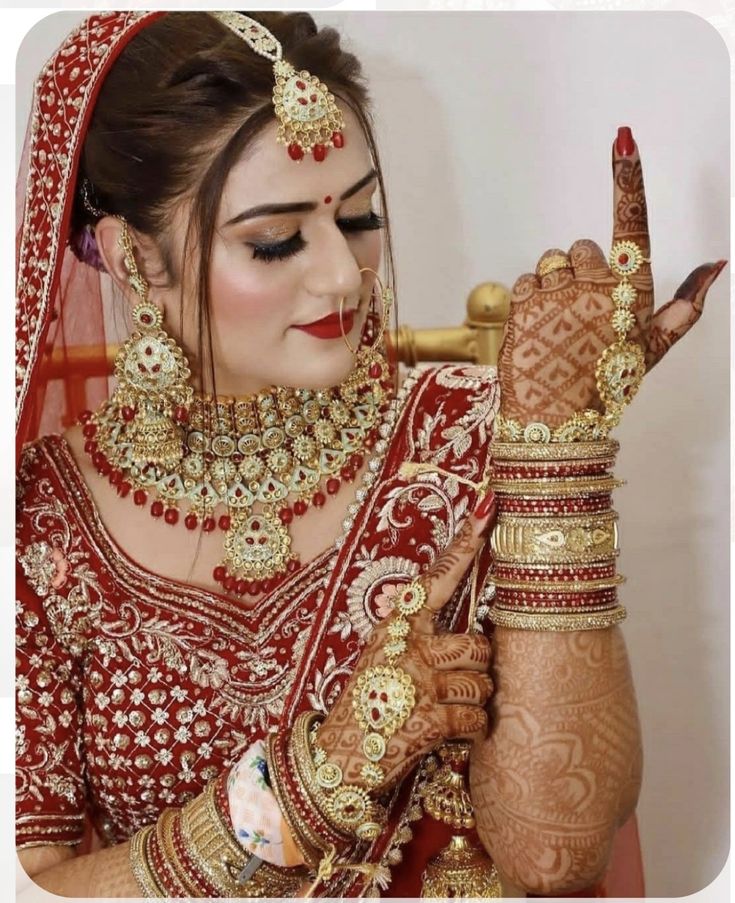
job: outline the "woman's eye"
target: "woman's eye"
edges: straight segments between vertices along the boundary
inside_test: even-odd
[[[287,258],[294,255],[306,247],[306,243],[299,232],[282,242],[267,245],[249,244],[253,249],[253,259],[259,259],[267,262]]]
[[[253,259],[258,259],[267,262],[284,259],[295,255],[307,246],[299,231],[295,235],[281,242],[267,245],[248,243],[253,250]],[[386,223],[385,218],[372,211],[366,215],[355,218],[344,218],[336,220],[337,225],[343,232],[352,233],[374,230],[383,228]]]
[[[343,218],[336,221],[341,230],[345,232],[354,232],[374,230],[383,228],[386,223],[386,219],[371,210],[368,214],[355,218]]]

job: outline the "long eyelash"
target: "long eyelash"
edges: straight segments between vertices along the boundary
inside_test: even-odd
[[[294,255],[306,247],[306,243],[299,232],[282,242],[269,245],[250,244],[253,249],[253,259],[259,259],[268,262],[284,259]],[[356,218],[343,218],[336,221],[342,232],[352,233],[382,229],[386,224],[386,218],[372,211],[368,215]]]
[[[362,217],[347,219],[336,220],[342,231],[353,232],[374,230],[383,228],[386,224],[386,219],[373,211]]]
[[[268,245],[262,245],[252,244],[253,252],[253,259],[260,259],[266,262],[287,258],[294,255],[306,247],[306,243],[299,232],[285,241],[276,244]]]

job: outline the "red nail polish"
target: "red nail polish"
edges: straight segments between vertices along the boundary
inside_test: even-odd
[[[483,497],[472,514],[479,520],[484,519],[490,512],[495,502],[495,494],[491,488]]]
[[[631,129],[625,125],[618,128],[617,141],[617,151],[619,155],[626,156],[633,154],[635,147]]]

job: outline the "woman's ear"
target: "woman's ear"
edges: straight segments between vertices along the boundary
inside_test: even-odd
[[[125,265],[125,256],[119,240],[122,232],[122,225],[119,219],[113,216],[104,216],[99,220],[94,229],[95,237],[99,253],[106,270],[121,289],[128,295],[130,289],[128,271]]]
[[[126,295],[134,294],[130,282],[130,274],[125,257],[125,252],[120,242],[122,231],[122,223],[119,217],[109,215],[101,218],[95,226],[95,236],[100,255],[107,271]],[[140,273],[150,285],[150,274],[158,272],[161,266],[160,257],[151,239],[141,235],[129,227],[137,267]]]

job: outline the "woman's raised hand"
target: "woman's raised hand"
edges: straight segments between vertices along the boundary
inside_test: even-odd
[[[610,317],[615,306],[611,293],[621,279],[610,268],[606,254],[590,238],[575,241],[567,252],[554,248],[543,253],[534,272],[521,275],[513,285],[510,310],[498,361],[502,416],[525,424],[539,420],[554,428],[577,412],[587,408],[603,411],[595,380],[595,364],[602,351],[616,340]],[[650,261],[627,279],[638,292],[632,308],[636,322],[627,339],[641,346],[649,371],[681,337],[685,335],[701,315],[707,292],[725,264],[725,260],[697,266],[678,288],[672,300],[654,312],[654,293]],[[622,126],[612,148],[612,166],[614,186],[613,243],[630,240],[640,247],[644,258],[650,258],[650,243],[641,159],[629,128]],[[548,258],[566,258],[566,265],[539,276]]]
[[[444,738],[484,739],[487,729],[487,717],[484,707],[492,691],[492,682],[488,673],[491,655],[490,644],[483,635],[436,633],[434,618],[450,598],[495,522],[496,510],[494,499],[486,496],[474,512],[467,517],[452,542],[437,558],[432,567],[419,578],[427,592],[426,604],[418,613],[407,617],[412,628],[406,639],[407,647],[396,664],[411,676],[416,689],[416,702],[407,720],[387,742],[386,754],[379,762],[386,776],[383,783],[373,788],[378,794],[390,788]],[[319,729],[319,746],[326,751],[328,762],[341,766],[344,783],[365,785],[360,773],[367,760],[362,750],[364,733],[357,721],[353,706],[353,691],[361,675],[370,668],[388,664],[384,648],[389,640],[388,626],[394,616],[390,615],[373,630],[347,686]]]

